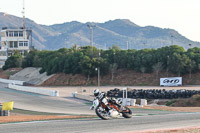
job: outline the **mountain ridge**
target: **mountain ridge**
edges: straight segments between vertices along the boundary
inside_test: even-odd
[[[190,40],[179,33],[176,30],[167,28],[161,28],[154,26],[145,26],[143,27],[136,24],[127,19],[116,19],[114,20],[110,20],[103,23],[93,22],[91,23],[97,25],[93,29],[93,43],[95,47],[103,49],[107,49],[113,45],[113,44],[117,45],[122,49],[129,49],[157,48],[164,46],[174,45],[178,45],[184,47],[185,49],[190,48],[189,44],[192,44],[192,47],[196,47],[200,46],[200,42]],[[26,18],[25,23],[27,27],[31,27],[33,31],[33,45],[38,49],[54,50],[65,47],[66,48],[70,48],[75,44],[81,46],[90,45],[90,31],[87,26],[90,22],[83,23],[76,21],[67,22],[60,24],[55,24],[47,26],[48,25],[41,25],[36,23],[32,20]],[[5,27],[18,27],[22,26],[22,18],[11,15],[5,15],[5,17],[3,13],[0,13],[0,28]]]

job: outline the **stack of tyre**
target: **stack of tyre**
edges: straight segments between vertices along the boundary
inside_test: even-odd
[[[200,90],[187,90],[183,89],[177,90],[173,90],[157,89],[152,89],[148,90],[140,89],[130,89],[132,90],[128,90],[127,95],[128,98],[132,98],[135,99],[139,98],[144,99],[142,98],[149,99],[166,99],[183,98],[189,98],[196,94],[200,94]],[[119,89],[116,88],[107,92],[107,96],[109,97],[122,98],[123,96],[123,91]],[[124,93],[124,97],[126,97],[126,93]]]

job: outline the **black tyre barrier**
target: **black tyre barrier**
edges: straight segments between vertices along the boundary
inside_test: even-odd
[[[200,94],[200,90],[187,90],[183,89],[177,90],[173,90],[157,89],[144,90],[142,89],[137,90],[135,89],[130,89],[132,90],[128,90],[127,95],[128,98],[132,98],[135,99],[139,98],[144,99],[168,99],[185,98],[189,98],[196,94]],[[123,91],[119,89],[116,88],[107,92],[107,96],[109,97],[122,98],[123,96]],[[126,97],[126,93],[124,93],[125,98]]]

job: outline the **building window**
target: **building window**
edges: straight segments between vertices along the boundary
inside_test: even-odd
[[[13,31],[9,31],[9,37],[13,37],[14,36],[13,32],[14,33]]]
[[[23,41],[19,41],[19,46],[23,47]]]
[[[23,37],[23,31],[19,31],[19,37]]]
[[[14,31],[14,37],[18,37],[18,31]]]
[[[14,41],[14,48],[18,48],[18,42],[16,41]]]
[[[9,48],[18,48],[18,42],[16,41],[10,41],[9,44]]]
[[[25,47],[29,46],[28,45],[28,41],[19,41],[19,46],[22,47],[24,46]]]
[[[0,51],[0,56],[6,56],[7,52],[6,54],[6,51]]]
[[[24,46],[28,46],[28,42],[26,41],[24,41]]]
[[[9,51],[8,56],[12,56],[12,52],[11,54]]]
[[[9,47],[12,48],[13,48],[13,41],[10,41],[9,43]]]

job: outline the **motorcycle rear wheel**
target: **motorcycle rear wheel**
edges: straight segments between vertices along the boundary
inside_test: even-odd
[[[99,117],[104,120],[109,120],[110,118],[107,114],[107,112],[102,112],[99,108],[98,106],[95,110],[96,113],[98,117]],[[105,116],[103,115],[104,113],[105,115]],[[107,115],[108,116],[106,116],[106,115]]]
[[[122,112],[122,116],[125,118],[131,118],[132,116],[132,112],[128,107],[124,107],[126,110]]]

